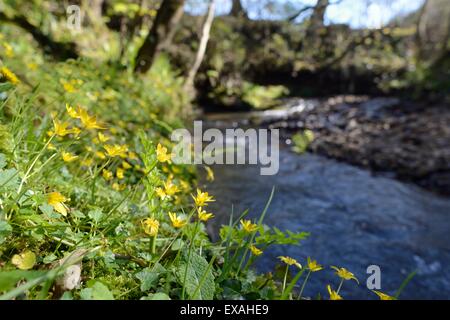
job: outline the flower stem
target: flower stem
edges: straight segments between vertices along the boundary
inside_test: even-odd
[[[338,288],[336,292],[337,292],[338,295],[340,291],[344,281],[344,279],[341,279],[341,281]]]
[[[311,273],[311,270],[309,270],[309,271],[303,282],[298,298],[298,300],[300,300],[302,296],[304,289],[309,278]]]
[[[286,287],[287,277],[289,269],[289,265],[286,265],[286,269],[283,282],[282,292],[281,296],[285,295],[284,294],[285,289]]]
[[[150,242],[151,254],[154,255],[156,251],[156,235],[150,238]]]
[[[184,300],[185,298],[186,282],[188,269],[190,261],[191,253],[193,248],[194,242],[196,235],[199,223],[198,220],[195,225],[193,234],[189,249],[188,254],[188,256],[186,264],[185,271],[184,275],[182,292],[181,299]]]

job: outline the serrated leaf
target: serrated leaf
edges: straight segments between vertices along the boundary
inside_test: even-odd
[[[186,275],[186,292],[191,299],[212,300],[215,292],[214,277],[208,263],[205,258],[194,252],[191,252],[190,262],[187,268],[187,274],[186,271],[186,261],[180,264],[177,271],[177,279],[182,286]]]
[[[159,277],[159,273],[146,270],[144,270],[136,274],[136,276],[141,282],[140,288],[142,292],[148,291],[156,285]]]

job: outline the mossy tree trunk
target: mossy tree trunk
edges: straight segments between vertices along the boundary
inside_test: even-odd
[[[183,9],[185,0],[163,0],[157,14],[151,29],[143,44],[140,48],[137,55],[135,63],[135,71],[139,73],[146,73],[151,67],[155,59],[164,47],[171,43],[173,37],[177,26],[183,14]]]

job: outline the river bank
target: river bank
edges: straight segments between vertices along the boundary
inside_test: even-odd
[[[237,123],[280,129],[283,137],[288,140],[294,133],[308,129],[314,133],[314,140],[308,147],[308,151],[368,169],[377,174],[415,183],[423,188],[442,195],[450,195],[450,107],[443,103],[421,103],[406,101],[393,97],[371,98],[367,96],[356,96],[348,95],[317,99],[288,99],[282,107],[270,110],[241,113],[221,114],[209,114],[208,119],[221,119]]]

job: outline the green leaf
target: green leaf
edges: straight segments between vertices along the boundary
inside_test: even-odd
[[[0,153],[0,169],[3,169],[6,165],[6,158],[4,154]]]
[[[144,292],[154,288],[158,281],[159,277],[159,273],[152,271],[144,270],[136,274],[136,276],[141,282],[140,290]]]
[[[5,221],[0,221],[0,244],[4,243],[6,239],[12,231],[12,227]]]
[[[171,250],[176,251],[177,251],[184,247],[184,241],[180,239],[176,239],[178,240],[175,240],[171,248]]]
[[[69,291],[65,291],[67,292],[64,292],[60,299],[61,300],[73,300],[73,296],[71,292]]]
[[[92,295],[92,290],[93,292],[92,288],[85,288],[80,291],[80,298],[83,300],[93,300]]]
[[[88,214],[89,218],[90,218],[96,223],[98,223],[101,219],[103,215],[103,212],[99,209],[97,207],[97,209],[89,211]]]
[[[207,261],[203,257],[196,253],[192,251],[190,259],[190,263],[187,268],[187,274],[186,271],[186,261],[181,263],[178,268],[177,273],[177,277],[180,284],[183,285],[186,273],[186,292],[191,299],[212,300],[215,290],[214,277]],[[196,293],[195,297],[193,295]]]
[[[47,204],[42,204],[44,205],[40,205],[39,208],[42,212],[43,213],[49,216],[51,216],[53,212],[53,207],[51,205]]]
[[[96,282],[93,286],[92,296],[94,300],[114,300],[114,296],[113,295],[110,291],[107,286],[100,282]]]
[[[107,286],[102,283],[98,281],[94,281],[90,286],[89,288],[85,288],[81,290],[80,295],[81,299],[86,300],[114,300],[114,296],[113,295],[110,291]]]
[[[16,169],[12,168],[11,169],[1,170],[0,171],[0,189],[10,190],[13,189],[17,189],[19,185],[19,179],[18,172]]]
[[[75,217],[80,219],[84,219],[85,217],[85,216],[81,211],[77,210],[73,210],[71,213],[71,215]]]
[[[56,260],[57,258],[57,256],[55,254],[51,253],[50,254],[44,257],[43,259],[43,263],[47,264],[52,262]]]
[[[14,271],[6,271],[0,272],[0,292],[3,291],[7,291],[13,289],[17,282],[21,280],[25,280],[29,281],[40,277],[45,274],[45,272],[39,271],[12,270]]]
[[[166,294],[161,292],[157,292],[159,293],[151,294],[144,300],[171,300],[169,296]]]

